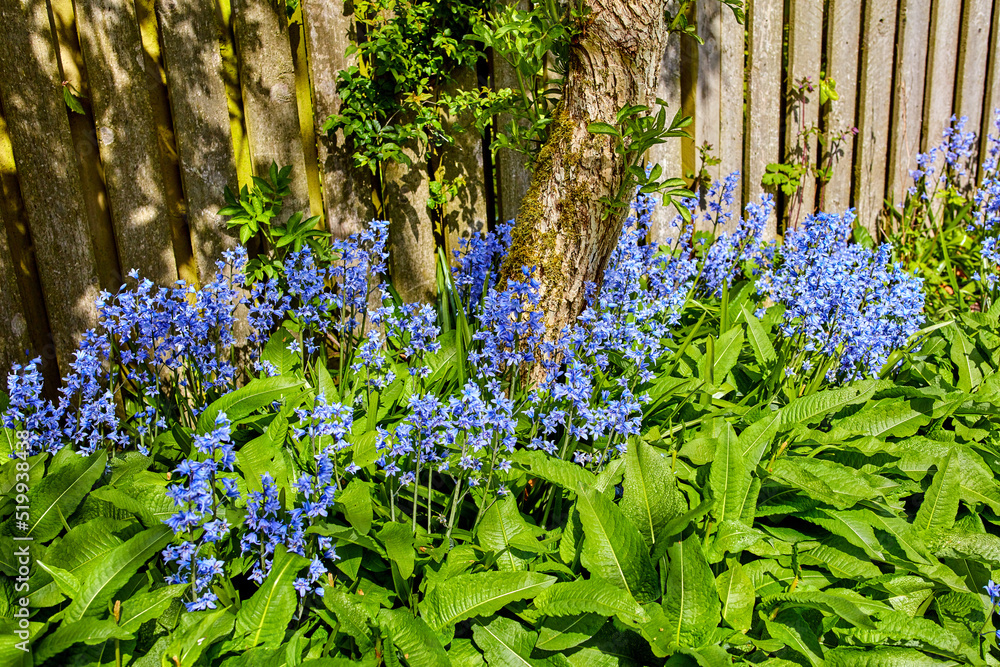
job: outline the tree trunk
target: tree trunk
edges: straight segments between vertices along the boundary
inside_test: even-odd
[[[625,105],[648,104],[652,99],[667,33],[664,15],[666,0],[638,4],[621,0],[589,0],[590,12],[571,49],[568,81],[550,127],[550,134],[537,159],[531,184],[518,213],[510,251],[501,272],[504,279],[518,279],[524,266],[535,267],[540,286],[541,305],[550,340],[558,337],[563,327],[575,320],[585,307],[585,285],[589,282],[599,284],[621,230],[624,215],[608,215],[606,206],[598,200],[605,195],[615,198],[626,174],[626,158],[615,151],[615,138],[587,132],[591,122],[616,123],[616,115]]]

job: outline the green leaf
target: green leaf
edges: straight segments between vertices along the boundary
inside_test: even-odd
[[[99,613],[115,593],[155,554],[161,550],[171,540],[172,532],[165,524],[142,531],[124,543],[116,547],[93,565],[85,575],[80,574],[81,586],[79,594],[65,611],[64,622],[70,622],[78,620],[88,613]]]
[[[682,515],[688,510],[687,503],[678,487],[669,462],[660,452],[639,437],[632,437],[626,450],[625,471],[623,486],[623,496],[619,507],[638,529],[648,545],[653,546],[660,531],[670,520]]]
[[[741,327],[734,327],[723,333],[715,343],[715,360],[713,370],[713,376],[716,385],[721,385],[738,360],[744,341],[744,335]]]
[[[347,485],[337,498],[337,502],[350,525],[361,535],[365,535],[370,531],[373,518],[373,509],[370,484],[354,477]]]
[[[376,535],[385,547],[386,553],[389,559],[396,563],[403,579],[409,579],[412,575],[415,562],[415,552],[413,544],[413,534],[410,526],[400,523],[387,523]]]
[[[835,462],[814,458],[787,456],[776,461],[772,475],[773,480],[780,480],[783,484],[802,490],[807,496],[834,506],[838,509],[847,509],[864,500],[874,500],[880,493],[874,489],[853,469]]]
[[[748,338],[757,360],[762,370],[767,370],[776,358],[776,353],[769,337],[757,317],[751,312],[747,310],[746,304],[740,304],[741,312],[747,325]]]
[[[778,411],[770,411],[751,424],[740,434],[737,442],[742,456],[746,462],[748,469],[752,469],[759,463],[764,452],[774,439],[782,419],[782,413]]]
[[[743,457],[741,448],[732,426],[723,421],[723,426],[716,442],[715,454],[711,465],[709,477],[709,487],[715,500],[714,514],[718,523],[722,523],[728,520],[739,521],[741,516],[746,497],[751,485],[751,476]]]
[[[562,651],[571,648],[591,639],[607,622],[607,617],[597,613],[585,613],[574,616],[547,618],[541,624],[539,634],[535,648],[547,651]],[[620,590],[614,589],[620,594]]]
[[[621,134],[617,128],[607,123],[601,122],[594,122],[587,125],[587,129],[589,133],[607,135],[619,137]]]
[[[284,376],[291,373],[296,366],[300,365],[299,357],[289,349],[289,345],[295,338],[286,328],[281,327],[267,341],[261,354],[261,361],[270,363],[276,369],[279,376]],[[336,400],[332,397],[327,397],[329,401]]]
[[[431,627],[438,630],[472,617],[491,615],[512,602],[534,597],[554,583],[555,577],[533,572],[484,572],[475,574],[465,574],[452,577],[436,584],[426,597],[422,608],[424,616]]]
[[[798,610],[791,609],[783,611],[773,620],[765,620],[765,625],[770,636],[783,642],[791,648],[805,657],[813,667],[823,666],[823,649],[817,636],[816,628],[811,626],[802,616]]]
[[[24,534],[36,541],[42,542],[52,539],[62,530],[65,520],[69,517],[106,469],[107,453],[102,451],[88,457],[81,457],[67,448],[69,458],[54,470],[50,469],[40,482],[29,490],[28,495],[31,511],[27,529]]]
[[[913,409],[908,402],[900,398],[890,398],[881,400],[866,406],[853,415],[839,421],[824,440],[832,442],[838,442],[851,436],[864,435],[880,438],[894,437],[907,437],[916,433],[920,427],[931,422],[931,416]]]
[[[634,623],[643,620],[645,613],[635,599],[622,589],[604,580],[594,578],[554,584],[539,594],[534,601],[535,606],[539,613],[549,616],[573,616],[591,611],[604,617],[616,616],[628,623]]]
[[[294,615],[297,603],[297,594],[292,583],[301,570],[308,565],[308,561],[299,555],[287,552],[283,546],[278,546],[275,550],[270,574],[261,586],[250,599],[244,602],[236,617],[234,640],[238,650],[244,650],[260,645],[273,648],[280,646],[285,636],[286,630]]]
[[[534,667],[535,663],[528,660],[537,639],[536,634],[530,632],[517,622],[504,617],[496,616],[489,623],[476,625],[473,629],[473,639],[483,652],[489,667]]]
[[[738,560],[732,559],[728,568],[720,574],[716,580],[716,585],[722,604],[721,613],[723,618],[734,630],[744,633],[750,629],[753,618],[753,611],[756,595],[753,582],[747,574]]]
[[[214,610],[181,614],[179,626],[169,638],[170,642],[164,652],[167,657],[164,662],[168,665],[178,664],[183,666],[203,664],[199,662],[203,652],[213,644],[232,632],[235,619],[225,608]]]
[[[514,498],[509,495],[496,501],[484,512],[476,533],[479,544],[497,554],[497,567],[502,571],[518,571],[527,569],[527,561],[519,555],[512,543],[516,538],[523,537],[534,540],[532,530],[520,513]]]
[[[581,486],[578,490],[578,500],[576,504],[585,534],[581,558],[582,564],[594,575],[605,579],[624,589],[639,602],[655,601],[659,594],[657,577],[642,537],[633,524],[614,503],[595,490],[588,490]]]
[[[959,506],[960,492],[960,482],[957,463],[953,454],[949,453],[941,462],[929,488],[918,510],[914,524],[916,529],[928,533],[938,533],[951,530],[954,526]]]
[[[73,112],[81,115],[85,115],[85,111],[81,103],[79,98],[70,91],[68,86],[64,85],[62,89],[63,91],[63,96],[65,103],[69,109]]]
[[[248,416],[257,410],[283,398],[296,395],[305,382],[298,378],[286,376],[252,379],[243,387],[221,397],[209,405],[199,417],[197,424],[197,433],[207,433],[215,427],[215,420],[220,412],[224,412],[230,421],[234,422]]]
[[[865,380],[840,388],[820,391],[794,400],[782,409],[781,427],[788,427],[796,425],[807,425],[816,421],[828,414],[850,405],[868,400],[874,393],[878,386],[876,381]]]
[[[399,649],[408,665],[415,667],[450,664],[447,654],[436,634],[421,618],[413,616],[408,609],[383,609],[378,613],[377,621],[380,626],[390,631],[393,642]]]
[[[596,482],[596,476],[580,466],[551,456],[542,451],[524,450],[517,450],[511,458],[533,476],[539,477],[574,492],[581,486],[588,488],[593,487]]]
[[[714,576],[702,550],[700,539],[693,531],[689,536],[672,544],[668,549],[669,567],[663,598],[662,608],[665,620],[665,640],[670,647],[700,647],[719,623],[721,614],[721,603],[716,589]]]
[[[370,624],[372,618],[367,609],[360,603],[358,595],[345,592],[341,587],[334,588],[324,584],[323,605],[334,614],[341,625],[341,631],[350,636],[357,642],[360,650],[364,653],[374,645]]]
[[[50,575],[62,594],[71,599],[78,595],[80,590],[80,581],[73,573],[58,567],[46,564],[40,560],[35,564]]]
[[[165,586],[143,594],[131,597],[123,602],[119,624],[124,629],[130,632],[136,632],[145,621],[159,617],[176,598],[181,595],[187,586],[186,584],[179,584]]]
[[[875,626],[870,617],[871,609],[861,609],[856,602],[839,596],[817,591],[807,591],[803,592],[783,593],[766,597],[761,600],[761,606],[767,610],[779,604],[784,608],[804,607],[814,609],[837,616],[857,627],[874,628]],[[887,609],[883,604],[877,602],[876,606]]]
[[[938,660],[920,651],[908,648],[888,648],[882,647],[857,649],[843,647],[832,649],[826,653],[825,658],[827,667],[944,667],[956,664],[953,660]]]
[[[959,379],[957,387],[967,393],[972,393],[982,381],[983,375],[976,361],[983,361],[981,356],[973,344],[956,323],[943,330],[950,343],[950,356],[958,371]]]
[[[39,664],[76,644],[81,643],[92,645],[102,644],[110,639],[128,640],[133,638],[132,634],[117,626],[113,620],[109,619],[100,620],[93,618],[85,618],[74,622],[64,622],[58,625],[55,631],[45,637],[34,650],[33,658]]]

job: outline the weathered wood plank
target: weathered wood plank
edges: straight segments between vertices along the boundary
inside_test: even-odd
[[[390,161],[383,163],[385,214],[389,221],[389,245],[390,249],[389,268],[393,285],[405,301],[418,301],[431,302],[436,292],[436,247],[434,237],[434,225],[426,205],[429,199],[429,183],[426,161],[411,149],[403,149],[412,162],[410,166]]]
[[[295,76],[284,3],[276,4],[267,0],[233,0],[233,19],[247,133],[254,173],[264,177],[273,161],[280,167],[291,165],[290,195],[284,202],[283,217],[309,209],[309,195],[305,161],[300,138]]]
[[[667,37],[665,50],[660,63],[656,96],[667,103],[667,115],[672,118],[681,107],[680,72],[680,35],[672,34]],[[664,178],[682,177],[683,173],[680,138],[672,138],[651,148],[648,158],[651,164],[660,164]],[[650,233],[651,240],[660,243],[677,236],[677,229],[670,226],[677,213],[673,208],[660,205],[653,211]]]
[[[714,157],[720,157],[721,117],[721,54],[720,50],[722,15],[721,2],[698,2],[696,8],[697,32],[703,43],[699,45],[692,42],[692,47],[696,56],[696,78],[694,124],[694,140],[696,149],[708,144]],[[712,182],[719,180],[722,174],[720,164],[705,167]]]
[[[855,113],[857,96],[859,47],[861,22],[861,0],[830,0],[828,11],[827,57],[827,75],[836,82],[839,99],[827,106],[825,118],[825,126],[829,134],[839,134],[856,126],[857,121]],[[830,156],[832,163],[830,179],[821,190],[820,203],[821,210],[840,213],[851,205],[853,166],[856,139],[849,135]]]
[[[719,144],[720,172],[723,177],[743,169],[744,97],[744,27],[727,8],[723,8],[722,15],[720,43],[720,84],[721,90],[720,113],[720,137]],[[743,200],[741,182],[738,182],[734,198],[735,206],[739,207]]]
[[[980,137],[980,154],[988,148],[988,135],[1000,136],[1000,130],[996,125],[996,112],[1000,105],[1000,0],[994,0],[991,37],[989,43],[988,68],[985,97],[984,101],[982,127]],[[982,178],[981,172],[978,177]]]
[[[459,249],[459,238],[468,239],[472,233],[486,231],[487,217],[484,154],[482,137],[476,129],[470,112],[460,117],[444,119],[448,128],[457,128],[451,132],[455,143],[443,149],[439,160],[443,170],[439,177],[452,182],[460,179],[465,182],[459,189],[457,195],[444,204],[442,215],[443,234],[446,241],[446,253],[449,260],[454,256],[452,251]],[[454,95],[457,91],[476,89],[478,82],[476,72],[469,67],[461,67],[452,73],[452,81],[448,87],[448,92]]]
[[[878,219],[883,207],[889,139],[889,106],[886,102],[886,91],[891,90],[895,34],[896,0],[870,0],[865,7],[865,18],[862,39],[862,61],[860,86],[858,152],[856,164],[855,193],[859,223],[874,235],[878,226]]]
[[[921,143],[924,152],[940,144],[943,130],[949,125],[949,119],[953,112],[953,99],[959,48],[959,40],[961,25],[961,3],[953,0],[934,0],[931,17],[926,74],[923,129]]]
[[[505,148],[495,151],[495,164],[498,185],[497,200],[498,219],[505,222],[514,219],[530,184],[531,173],[525,165],[525,156],[515,151]],[[516,73],[513,67],[501,57],[494,55],[491,59],[493,85],[495,90],[510,88],[517,93],[519,86]],[[511,121],[510,114],[501,114],[496,119],[495,130],[501,132]],[[512,4],[516,2],[520,10],[530,9],[530,2],[526,0],[506,0]]]
[[[12,225],[13,221],[7,221],[4,207],[0,207],[0,386],[6,387],[6,376],[13,362],[21,363],[25,362],[25,352],[33,347],[28,334],[27,322],[24,313],[24,308],[14,269],[14,265],[5,228]]]
[[[930,17],[930,3],[925,0],[902,0],[899,12],[897,32],[897,50],[889,160],[887,194],[895,204],[901,206],[907,189],[912,182],[908,172],[915,167],[915,159],[920,150],[925,74]]]
[[[992,11],[992,0],[967,0],[964,4],[961,37],[954,104],[956,115],[968,117],[967,130],[978,131],[982,124],[989,49],[990,27]],[[978,145],[974,145],[971,161],[973,172],[978,170]],[[965,174],[965,179],[975,179],[975,172]]]
[[[104,168],[110,206],[122,268],[126,271],[137,269],[141,275],[163,285],[172,284],[178,277],[155,123],[145,82],[146,73],[141,40],[134,5],[110,0],[93,0],[76,4],[76,19],[89,82],[100,154]]]
[[[789,63],[786,78],[788,89],[795,92],[786,96],[786,125],[785,152],[790,161],[815,165],[817,158],[817,138],[810,130],[819,126],[819,82],[822,52],[822,40],[817,37],[822,34],[823,22],[823,0],[797,0],[790,4]],[[789,197],[786,203],[786,219],[789,226],[795,226],[815,210],[816,198],[816,179],[810,176],[804,176],[797,196]]]
[[[34,244],[58,361],[67,368],[82,333],[96,324],[95,300],[98,293],[98,282],[94,256],[89,236],[81,184],[63,99],[46,5],[28,0],[0,0],[0,69],[0,97],[7,118],[22,193]]]
[[[751,0],[748,4],[747,18],[749,45],[749,69],[747,83],[747,110],[748,118],[744,154],[744,194],[749,199],[755,198],[762,188],[761,183],[767,164],[780,161],[779,143],[781,100],[783,2],[779,0]],[[773,214],[766,226],[765,235],[768,239],[777,236],[777,219]]]
[[[218,24],[215,5],[197,0],[159,0],[157,9],[163,40],[163,50],[181,174],[187,206],[192,246],[200,279],[204,284],[216,273],[215,263],[236,241],[217,212],[225,205],[223,194],[226,185],[238,191],[236,170],[227,103],[223,81],[221,56],[217,44]]]
[[[315,131],[318,138],[318,155],[327,228],[338,238],[344,238],[362,229],[375,215],[372,199],[372,177],[369,171],[355,168],[352,156],[354,148],[345,138],[342,131],[329,135],[322,131],[322,125],[330,115],[339,113],[341,100],[337,92],[337,73],[352,66],[357,58],[345,55],[354,34],[351,2],[331,2],[327,0],[303,0],[302,7],[308,52],[314,113]]]

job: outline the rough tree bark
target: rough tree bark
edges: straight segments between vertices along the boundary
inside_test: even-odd
[[[615,138],[587,132],[590,122],[616,123],[616,113],[626,105],[648,104],[653,100],[659,63],[665,46],[668,29],[663,17],[668,0],[635,3],[628,0],[589,0],[590,12],[572,46],[567,85],[552,123],[549,138],[538,156],[531,184],[518,212],[511,247],[502,272],[503,279],[518,279],[524,266],[536,268],[540,286],[541,305],[550,338],[554,338],[581,313],[585,305],[585,286],[589,281],[599,285],[621,229],[624,215],[607,216],[601,196],[616,196],[627,170],[624,156],[615,152]]]

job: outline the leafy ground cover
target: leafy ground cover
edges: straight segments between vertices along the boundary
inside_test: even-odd
[[[679,221],[677,239],[662,248],[645,242],[653,200],[638,196],[604,280],[573,327],[556,335],[543,326],[532,267],[518,281],[496,282],[510,227],[468,242],[454,262],[440,261],[437,304],[401,303],[381,280],[387,252],[383,222],[346,241],[326,240],[296,218],[277,226],[273,182],[264,205],[248,190],[226,211],[238,226],[254,225],[270,252],[252,259],[239,247],[220,262],[218,278],[202,288],[159,288],[136,276],[126,289],[101,297],[101,325],[86,337],[55,401],[46,400],[36,363],[13,369],[5,403],[0,518],[0,651],[6,664],[69,665],[724,665],[879,665],[998,664],[996,609],[1000,563],[999,413],[1000,305],[996,300],[997,142],[991,142],[982,187],[961,186],[960,130],[946,136],[944,184],[928,170],[938,151],[923,160],[891,243],[876,247],[854,228],[853,213],[813,215],[776,245],[760,238],[774,202],[767,195],[748,207],[733,232],[702,239]],[[731,221],[733,178],[709,192],[711,223]],[[20,579],[16,550],[30,537],[32,565]],[[30,618],[20,623],[21,596],[29,600]]]

